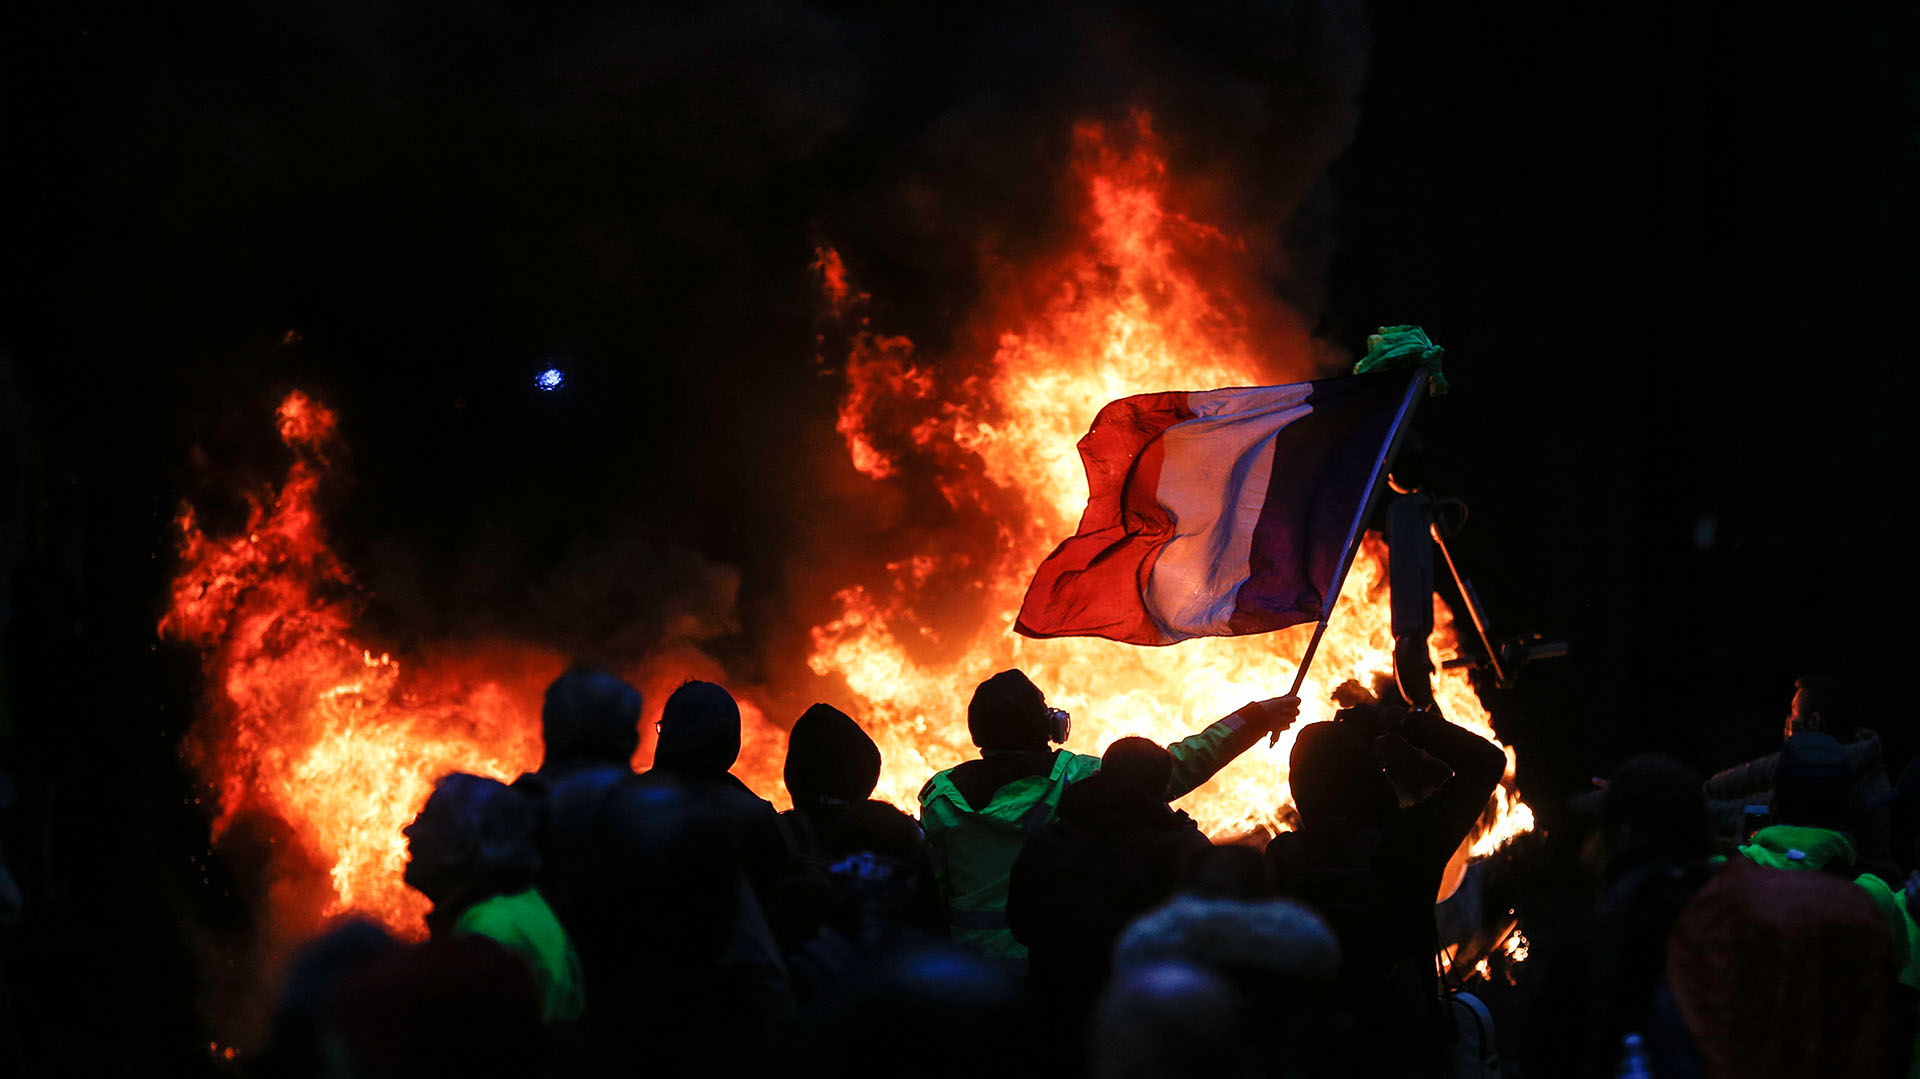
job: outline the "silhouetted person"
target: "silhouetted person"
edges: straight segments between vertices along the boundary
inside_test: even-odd
[[[327,1074],[364,1079],[419,1079],[426,1076],[457,1076],[463,1079],[526,1079],[543,1073],[541,994],[527,965],[494,941],[477,935],[436,938],[378,959],[347,978],[335,995],[334,1009],[340,1045]]]
[[[1893,882],[1897,876],[1890,847],[1890,823],[1885,803],[1890,789],[1878,734],[1859,725],[1858,705],[1851,685],[1836,679],[1812,675],[1797,678],[1789,712],[1783,727],[1783,740],[1798,733],[1819,732],[1833,737],[1842,747],[1853,784],[1839,828],[1849,833],[1861,868]],[[1768,805],[1775,787],[1781,753],[1776,752],[1714,774],[1704,785],[1718,829],[1742,839],[1745,807]]]
[[[792,1075],[831,1075],[841,1079],[878,1079],[908,1073],[919,1079],[975,1079],[983,1077],[1059,1076],[1065,1059],[1078,1048],[1064,1042],[1043,1011],[1025,997],[1004,966],[947,943],[897,949],[864,966],[848,999],[812,1029]]]
[[[978,686],[968,706],[968,734],[983,756],[936,774],[920,790],[921,823],[940,856],[941,889],[949,904],[954,940],[989,957],[1023,959],[1026,951],[1007,929],[1005,907],[1009,870],[1028,836],[1049,821],[1069,785],[1099,770],[1099,758],[1049,747],[1068,738],[1068,713],[1049,707],[1040,690],[1019,669],[999,672]],[[1173,801],[1199,786],[1263,736],[1291,725],[1298,712],[1298,699],[1289,697],[1252,703],[1169,747],[1173,761],[1172,780],[1163,798]]]
[[[793,809],[781,814],[781,829],[791,850],[814,852],[828,858],[870,848],[867,837],[848,833],[848,810],[869,800],[878,781],[882,762],[878,747],[851,717],[833,706],[818,702],[807,709],[790,730],[783,779],[793,801]]]
[[[640,777],[643,784],[668,780],[699,802],[704,812],[721,825],[737,847],[756,837],[770,837],[775,810],[730,772],[741,747],[741,717],[737,702],[725,688],[711,682],[688,681],[672,692],[664,705],[652,767]]]
[[[1089,1033],[1089,1072],[1098,1079],[1212,1079],[1265,1075],[1246,1031],[1251,1011],[1226,979],[1202,967],[1180,961],[1163,961],[1140,966],[1115,979],[1100,1001]]]
[[[1894,954],[1903,968],[1909,951],[1905,919],[1890,887],[1878,873],[1862,871],[1851,835],[1842,829],[1858,806],[1857,778],[1848,748],[1832,736],[1820,731],[1801,731],[1789,736],[1782,748],[1775,771],[1771,807],[1776,824],[1758,831],[1750,842],[1739,847],[1737,856],[1768,868],[1798,871],[1819,871],[1851,880],[1870,897],[1886,921]]]
[[[1200,898],[1251,901],[1273,898],[1277,892],[1277,881],[1273,865],[1260,848],[1237,845],[1220,845],[1197,851],[1183,864],[1176,888],[1179,894]]]
[[[566,1024],[582,1018],[584,983],[579,957],[569,936],[535,885],[540,860],[533,840],[538,824],[535,808],[525,796],[497,780],[457,772],[440,779],[418,816],[405,828],[410,857],[404,873],[405,881],[435,903],[426,920],[432,937],[476,935],[490,938],[528,964],[541,995],[543,1021]]]
[[[1893,990],[1909,955],[1905,918],[1887,885],[1874,873],[1857,874],[1852,841],[1841,828],[1855,800],[1856,774],[1845,747],[1825,732],[1800,730],[1788,736],[1777,761],[1771,806],[1777,823],[1754,834],[1689,904],[1670,935],[1668,976],[1677,1003],[1711,1076],[1882,1075],[1890,1062],[1904,1057],[1912,1028],[1893,1021]]]
[[[595,824],[603,873],[584,907],[583,950],[594,956],[588,1024],[599,1066],[613,1074],[688,1074],[725,1069],[793,1014],[791,994],[761,911],[744,879],[724,819],[712,813],[706,793],[663,775],[633,777],[615,786]]]
[[[538,883],[564,924],[573,928],[581,890],[589,886],[593,874],[592,825],[602,801],[615,784],[632,775],[631,762],[638,745],[642,696],[634,687],[608,671],[578,664],[565,672],[547,687],[542,708],[543,761],[538,771],[521,776],[513,785],[539,802],[542,818],[538,841],[543,863]]]
[[[1830,873],[1773,869],[1736,856],[1701,889],[1678,919],[1668,941],[1668,976],[1677,1006],[1712,1079],[1791,1079],[1809,1076],[1876,1076],[1889,1074],[1899,1032],[1890,1017],[1893,960],[1884,918],[1863,890]]]
[[[1036,994],[1054,1002],[1059,1016],[1071,1028],[1083,1022],[1110,970],[1113,945],[1132,918],[1170,897],[1185,858],[1212,846],[1190,817],[1165,803],[1174,765],[1169,751],[1143,737],[1117,739],[1103,754],[1101,770],[1068,786],[1053,820],[1030,836],[1010,871],[1007,908],[1009,927],[1016,939],[1029,950],[1029,978]]]
[[[1290,899],[1243,901],[1180,896],[1134,920],[1114,946],[1114,982],[1125,983],[1145,968],[1169,962],[1191,964],[1225,980],[1245,1009],[1240,1037],[1258,1074],[1274,1076],[1378,1075],[1340,1052],[1350,1039],[1342,1036],[1350,1025],[1343,1014],[1328,1007],[1342,961],[1342,949],[1327,921],[1306,905]]]
[[[1604,885],[1590,916],[1566,937],[1560,950],[1542,959],[1544,975],[1528,1029],[1527,1073],[1606,1079],[1615,1075],[1624,1036],[1638,1033],[1656,1074],[1668,1076],[1702,1075],[1704,1066],[1680,1016],[1667,980],[1667,938],[1679,915],[1709,877],[1710,829],[1698,775],[1668,756],[1647,753],[1622,762],[1602,789],[1575,800],[1575,811],[1598,812],[1604,846]]]
[[[1433,906],[1448,862],[1480,816],[1505,770],[1505,753],[1481,736],[1448,722],[1435,711],[1411,711],[1382,703],[1341,710],[1335,722],[1310,725],[1299,733],[1290,758],[1290,783],[1300,822],[1296,831],[1279,835],[1268,846],[1282,893],[1304,899],[1323,915],[1339,937],[1345,959],[1336,996],[1361,1026],[1350,1048],[1357,1073],[1387,1076],[1439,1074],[1447,1066],[1443,1054],[1452,1039],[1452,1025],[1440,999],[1434,960],[1438,945]],[[1419,802],[1403,807],[1381,763],[1375,740],[1398,737],[1450,768],[1453,774]]]
[[[739,704],[723,686],[690,680],[676,689],[664,704],[652,768],[619,783],[600,810],[595,827],[610,878],[590,917],[595,970],[607,970],[608,1010],[595,1003],[591,1020],[600,1051],[608,1061],[663,1059],[663,1071],[723,1066],[792,1018],[794,1004],[787,973],[758,895],[772,886],[780,861],[773,807],[729,773],[742,743]]]
[[[277,1001],[267,1048],[255,1059],[253,1073],[266,1079],[324,1079],[329,1076],[330,1059],[337,1054],[340,1037],[335,1011],[335,999],[343,984],[381,960],[403,950],[404,944],[375,923],[357,918],[340,923],[300,947],[293,956]]]
[[[791,730],[783,775],[795,808],[779,815],[778,831],[785,858],[769,904],[769,917],[788,959],[797,997],[812,1007],[842,991],[848,971],[904,931],[931,938],[945,935],[945,910],[934,879],[931,850],[917,821],[890,804],[870,798],[882,768],[878,747],[851,717],[827,704],[814,704],[799,719]]]

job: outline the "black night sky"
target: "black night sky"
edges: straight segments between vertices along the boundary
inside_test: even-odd
[[[936,350],[980,292],[980,251],[1016,258],[1051,241],[1071,123],[1151,109],[1182,170],[1220,176],[1235,224],[1273,248],[1269,284],[1331,343],[1352,350],[1380,323],[1419,322],[1446,348],[1454,392],[1419,419],[1432,487],[1473,506],[1456,551],[1500,631],[1567,638],[1573,657],[1531,667],[1495,716],[1542,816],[1628,751],[1662,747],[1706,771],[1770,748],[1799,672],[1839,671],[1859,680],[1896,769],[1920,746],[1904,717],[1914,635],[1899,513],[1910,465],[1912,252],[1920,83],[1912,7],[1322,3],[986,5],[934,14],[870,3],[237,3],[141,5],[29,0],[1,16],[7,284],[0,314],[0,572],[7,574],[0,764],[17,790],[0,838],[29,908],[5,938],[0,1039],[50,1075],[210,1068],[193,1004],[194,941],[243,925],[249,913],[222,890],[242,869],[185,865],[206,834],[173,750],[200,690],[195,657],[153,639],[172,565],[169,519],[183,498],[232,519],[234,491],[285,467],[267,417],[290,387],[335,406],[352,459],[328,509],[336,542],[369,591],[376,630],[404,641],[511,631],[565,652],[641,656],[737,573],[738,609],[702,646],[757,681],[797,663],[833,582],[807,572],[806,554],[886,542],[839,498],[849,476],[832,420],[841,384],[814,365],[813,247],[835,243],[895,329]],[[566,393],[537,393],[533,376],[551,361],[569,372]]]

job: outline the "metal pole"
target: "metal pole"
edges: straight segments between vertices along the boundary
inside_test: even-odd
[[[1411,416],[1429,377],[1429,368],[1423,365],[1415,371],[1394,419],[1393,424],[1372,468],[1364,501],[1349,527],[1341,560],[1322,601],[1322,615],[1300,660],[1289,696],[1297,696],[1304,682],[1305,676],[1329,623],[1360,538],[1375,506],[1389,466],[1396,454],[1406,432],[1406,422]],[[1269,745],[1277,743],[1278,731],[1270,735]]]
[[[1458,569],[1437,524],[1432,529],[1432,536],[1446,563],[1466,606],[1473,625],[1481,641],[1497,685],[1505,687],[1506,675],[1501,665],[1498,652],[1490,637],[1485,615],[1469,583]]]

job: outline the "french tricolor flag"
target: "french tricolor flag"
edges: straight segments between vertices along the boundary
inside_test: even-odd
[[[1399,371],[1346,376],[1289,385],[1136,395],[1106,405],[1077,445],[1088,476],[1089,501],[1077,531],[1039,565],[1023,603],[1015,629],[1031,637],[1098,636],[1140,645],[1167,645],[1194,637],[1259,633],[1322,619],[1343,576],[1373,493],[1383,479],[1396,439],[1426,377]]]

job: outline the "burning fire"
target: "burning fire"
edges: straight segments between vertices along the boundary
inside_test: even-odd
[[[455,769],[508,779],[540,761],[539,731],[526,704],[560,662],[537,650],[506,663],[503,657],[476,658],[405,677],[399,663],[365,645],[354,626],[358,602],[350,574],[323,538],[315,501],[337,425],[333,413],[296,391],[278,408],[279,434],[296,458],[277,490],[249,494],[246,526],[239,534],[217,538],[204,533],[190,505],[179,514],[181,566],[160,632],[201,647],[210,681],[208,706],[182,748],[187,759],[217,792],[216,842],[242,814],[264,812],[287,822],[314,861],[328,868],[333,892],[319,917],[351,911],[375,916],[400,932],[418,933],[429,903],[402,883],[407,847],[399,829],[418,812],[435,778]]]
[[[987,345],[966,364],[927,362],[909,339],[871,330],[840,255],[823,248],[816,264],[829,313],[847,333],[846,392],[837,421],[856,469],[882,483],[926,476],[957,518],[990,543],[936,542],[887,567],[883,583],[842,589],[838,614],[813,630],[812,671],[843,678],[852,698],[841,702],[879,742],[885,764],[878,796],[910,809],[926,777],[971,755],[963,713],[973,686],[996,670],[1018,665],[1076,718],[1072,748],[1091,752],[1128,733],[1170,743],[1244,703],[1286,690],[1309,627],[1263,637],[1202,639],[1154,650],[1094,639],[1027,640],[1009,630],[1032,568],[1073,527],[1087,495],[1074,444],[1102,403],[1136,392],[1275,382],[1223,271],[1242,253],[1233,238],[1178,211],[1166,166],[1144,115],[1119,143],[1094,125],[1079,129],[1074,173],[1085,196],[1085,235],[1061,255],[1020,275],[982,320]],[[402,883],[406,825],[438,776],[457,769],[507,779],[539,764],[538,699],[564,658],[526,643],[413,652],[406,668],[356,627],[361,599],[349,571],[325,540],[315,501],[338,430],[334,413],[297,392],[279,406],[279,433],[294,457],[282,485],[249,495],[246,526],[233,536],[208,536],[190,505],[178,515],[180,566],[160,633],[200,648],[208,678],[206,706],[182,754],[217,795],[216,840],[249,813],[284,820],[308,859],[325,869],[330,890],[317,905],[281,897],[274,918],[288,930],[343,911],[371,915],[401,933],[419,934],[427,901]],[[1356,561],[1303,692],[1303,722],[1329,719],[1333,687],[1390,671],[1391,641],[1382,549],[1371,537]],[[1286,826],[1286,762],[1296,728],[1275,747],[1258,746],[1181,804],[1215,837]],[[738,685],[745,725],[740,777],[778,802],[784,737]],[[1512,749],[1506,777],[1469,844],[1475,856],[1532,827],[1531,813],[1514,790]],[[640,683],[653,716],[670,686],[688,675],[727,681],[719,667],[698,654],[672,653],[652,660]],[[1461,671],[1438,674],[1434,691],[1452,720],[1492,737],[1488,718]],[[1455,653],[1451,615],[1437,603],[1436,661]]]
[[[1182,213],[1147,116],[1116,140],[1095,124],[1078,129],[1075,173],[1085,195],[1083,243],[1021,285],[1023,295],[1002,305],[1018,313],[979,337],[996,343],[987,364],[935,364],[918,355],[911,340],[874,331],[862,316],[848,328],[847,391],[837,422],[856,468],[877,481],[892,481],[916,458],[956,513],[988,516],[997,535],[985,563],[976,551],[926,552],[892,565],[883,587],[850,587],[837,594],[842,613],[814,631],[813,671],[843,677],[856,699],[853,711],[881,745],[884,763],[879,796],[910,807],[927,776],[972,755],[963,712],[973,686],[996,670],[1017,665],[1075,718],[1073,748],[1093,753],[1126,734],[1173,742],[1245,703],[1286,691],[1311,626],[1266,636],[1199,639],[1155,650],[1090,638],[1025,639],[1010,630],[1033,567],[1074,527],[1088,495],[1075,444],[1102,404],[1133,393],[1280,382],[1249,340],[1247,316],[1215,282],[1242,251],[1231,237]],[[1366,685],[1392,668],[1384,545],[1369,536],[1345,584],[1333,621],[1303,688],[1303,724],[1332,717],[1331,691],[1349,678]],[[1215,837],[1285,827],[1288,802],[1287,761],[1298,725],[1273,747],[1260,744],[1180,804]],[[1485,855],[1533,823],[1513,784],[1514,754],[1509,747],[1507,775],[1470,842],[1470,855]],[[1493,737],[1488,717],[1462,671],[1441,671],[1435,695],[1452,721]],[[823,249],[816,264],[831,310],[844,317],[861,305],[838,253]],[[982,616],[956,638],[942,601],[961,582],[985,590]],[[1451,615],[1436,598],[1435,665],[1457,653]],[[983,367],[987,373],[944,382],[936,372]],[[929,637],[955,658],[918,659]]]

